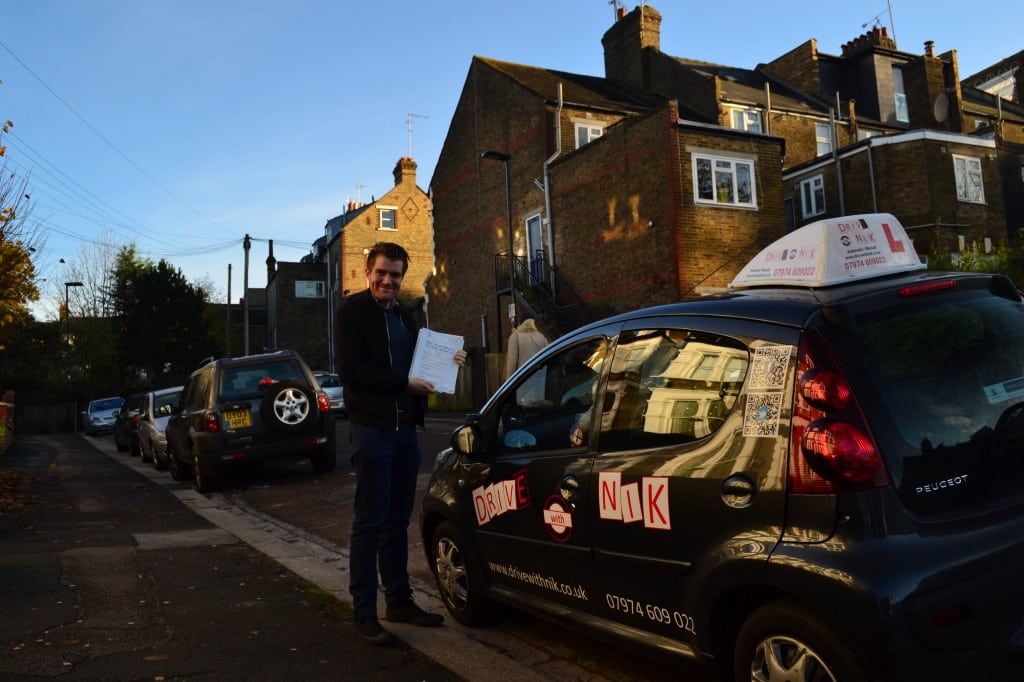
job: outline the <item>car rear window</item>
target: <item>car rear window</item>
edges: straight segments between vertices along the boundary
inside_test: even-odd
[[[998,504],[1024,492],[1024,352],[1024,304],[984,291],[960,291],[953,293],[907,298],[898,305],[860,317],[863,362],[884,409],[864,405],[880,428],[874,429],[891,475],[907,508],[920,512],[947,512],[987,503]]]
[[[270,361],[265,363],[225,368],[222,374],[220,390],[220,401],[225,401],[258,396],[261,395],[261,382],[266,379],[279,382],[284,381],[295,381],[306,383],[306,378],[298,362],[291,361]]]

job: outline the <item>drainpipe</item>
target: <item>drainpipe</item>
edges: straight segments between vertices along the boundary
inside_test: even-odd
[[[764,86],[766,99],[765,131],[766,134],[771,134],[771,122],[772,107],[770,83],[766,81]]]
[[[543,167],[545,211],[545,220],[547,227],[545,236],[548,240],[549,253],[551,266],[553,269],[555,264],[554,255],[551,210],[549,164],[559,157],[561,153],[561,116],[563,105],[563,93],[562,82],[558,83],[558,102],[556,110],[555,126],[556,142],[556,149],[553,154],[544,161]],[[556,291],[556,287],[552,287],[552,292]]]
[[[836,121],[836,109],[830,109],[830,128],[832,135],[832,156],[835,164],[840,207],[840,215],[846,215],[845,202],[845,198],[842,173],[841,164],[838,154],[838,133]],[[838,103],[838,92],[836,96]]]

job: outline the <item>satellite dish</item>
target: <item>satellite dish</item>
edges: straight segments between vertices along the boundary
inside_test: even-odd
[[[934,100],[933,109],[933,115],[936,122],[940,123],[945,122],[948,116],[948,100],[947,96],[944,92],[938,94]]]

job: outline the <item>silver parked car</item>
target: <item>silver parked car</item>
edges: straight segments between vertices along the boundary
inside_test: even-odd
[[[95,399],[89,403],[86,409],[81,414],[84,429],[87,434],[96,437],[105,433],[112,433],[114,429],[114,424],[117,416],[124,406],[124,399],[117,396]]]
[[[323,391],[327,394],[330,404],[331,412],[337,415],[344,416],[346,411],[343,394],[343,387],[340,381],[339,376],[335,373],[323,371],[315,371],[314,374]]]
[[[179,403],[183,387],[179,386],[149,392],[144,395],[140,411],[137,432],[142,461],[151,461],[155,469],[162,470],[168,467],[167,444],[165,430],[167,422]]]

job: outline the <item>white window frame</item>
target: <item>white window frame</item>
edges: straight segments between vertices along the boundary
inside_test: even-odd
[[[699,204],[748,208],[757,208],[756,181],[756,172],[754,160],[747,158],[721,156],[700,152],[693,152],[691,156],[692,162],[694,201]],[[744,175],[746,180],[745,195],[742,190]]]
[[[831,125],[827,123],[816,123],[815,128],[816,148],[818,157],[829,154],[833,151],[833,145]]]
[[[744,108],[731,108],[731,128],[754,133],[762,133],[762,118],[760,110],[752,107]]]
[[[397,230],[397,206],[378,206],[379,224],[379,229],[392,231]],[[388,225],[384,215],[390,214],[390,225]]]
[[[575,123],[575,133],[576,149],[583,147],[603,135],[604,127],[598,124],[590,123]]]
[[[823,214],[825,211],[825,200],[823,180],[823,175],[818,175],[807,179],[800,182],[800,189],[802,212],[803,217],[807,218]]]
[[[320,298],[324,298],[326,294],[326,283],[322,280],[295,280],[295,299]]]
[[[984,204],[985,200],[981,159],[977,157],[972,157],[952,154],[957,198],[961,202]]]

